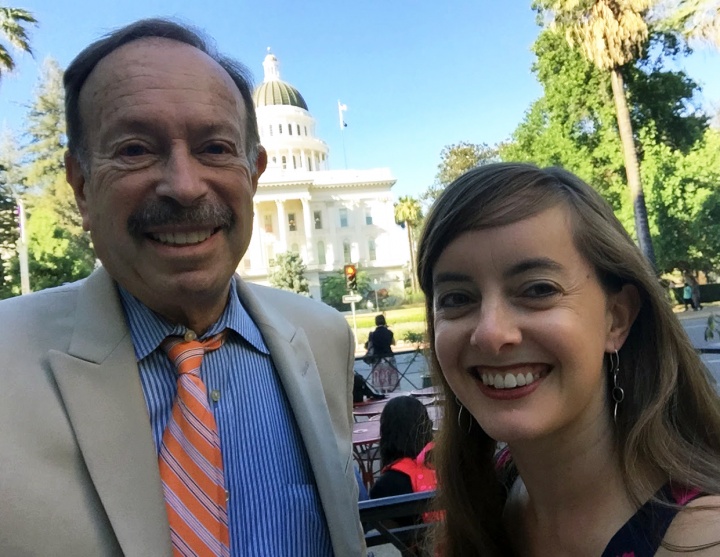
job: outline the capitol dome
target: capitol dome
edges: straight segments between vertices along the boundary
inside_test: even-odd
[[[256,107],[275,105],[286,105],[293,106],[308,110],[307,104],[298,90],[291,85],[281,80],[279,74],[278,61],[275,55],[268,53],[263,63],[265,71],[265,81],[253,92],[253,99]]]
[[[267,173],[283,172],[328,170],[328,148],[325,142],[315,136],[316,121],[309,112],[305,100],[296,88],[281,80],[278,59],[269,50],[263,62],[264,80],[254,91],[253,96],[256,112],[260,140],[268,155]]]

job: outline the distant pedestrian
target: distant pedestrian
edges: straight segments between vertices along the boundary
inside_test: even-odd
[[[695,280],[691,287],[692,292],[691,299],[693,307],[695,311],[702,309],[702,306],[700,302],[700,290],[699,285]]]
[[[683,290],[683,295],[684,311],[687,311],[689,306],[692,306],[695,310],[695,306],[692,297],[692,288],[689,283],[685,282]]]

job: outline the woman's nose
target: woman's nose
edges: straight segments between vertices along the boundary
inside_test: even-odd
[[[521,332],[517,322],[517,317],[507,305],[499,302],[483,303],[470,339],[472,344],[488,354],[500,354],[505,348],[519,344],[522,338]]]

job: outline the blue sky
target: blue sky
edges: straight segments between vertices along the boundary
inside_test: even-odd
[[[418,195],[433,182],[442,147],[461,141],[494,143],[508,138],[533,100],[543,94],[531,71],[533,57],[530,48],[538,33],[529,0],[450,0],[443,2],[424,0],[367,0],[360,2],[277,0],[190,1],[144,0],[109,2],[101,0],[15,0],[8,3],[32,11],[39,21],[39,26],[30,30],[35,56],[17,55],[18,70],[0,81],[0,129],[20,130],[27,106],[32,100],[43,58],[54,56],[63,67],[87,44],[112,29],[142,17],[169,16],[200,27],[216,40],[219,49],[249,65],[257,84],[263,80],[262,61],[269,46],[280,61],[281,77],[301,91],[317,123],[317,135],[329,144],[331,168],[344,168],[343,143],[348,168],[390,167],[397,180],[395,195]],[[720,106],[720,54],[704,50],[681,62],[690,75],[704,86],[703,100],[710,106]],[[349,126],[341,133],[338,121],[337,100],[349,106],[345,118]]]

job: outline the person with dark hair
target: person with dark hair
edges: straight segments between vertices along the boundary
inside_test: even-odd
[[[121,556],[219,555],[224,556],[363,556],[364,541],[357,508],[358,487],[353,466],[351,441],[354,338],[344,318],[328,306],[291,293],[245,283],[235,272],[248,246],[253,228],[253,199],[268,158],[259,141],[250,76],[244,66],[216,52],[197,31],[166,19],[133,22],[90,45],[71,62],[64,75],[68,144],[66,175],[102,266],[84,281],[1,302],[0,313],[5,328],[0,397],[0,555]]]
[[[389,400],[381,413],[379,450],[380,454],[381,474],[370,490],[371,499],[379,498],[435,489],[436,485],[434,469],[430,466],[428,455],[432,447],[433,431],[433,424],[424,405],[417,398],[410,396],[399,396]],[[399,526],[413,524],[418,519],[412,518],[398,520]]]
[[[367,342],[365,344],[365,348],[372,351],[372,355],[365,360],[372,365],[372,369],[370,377],[370,381],[374,388],[382,392],[391,392],[395,390],[399,383],[399,375],[395,358],[391,346],[395,344],[394,333],[389,329],[384,315],[380,314],[375,316],[375,322],[376,328],[369,334]]]
[[[675,315],[651,266],[600,195],[576,176],[564,170],[517,163],[495,163],[472,169],[447,186],[428,213],[418,248],[418,278],[425,296],[432,373],[444,392],[444,417],[433,453],[440,488],[438,505],[446,514],[436,533],[435,551],[443,557],[506,557],[530,555],[666,556],[677,552],[720,556],[720,402],[704,366]]]

